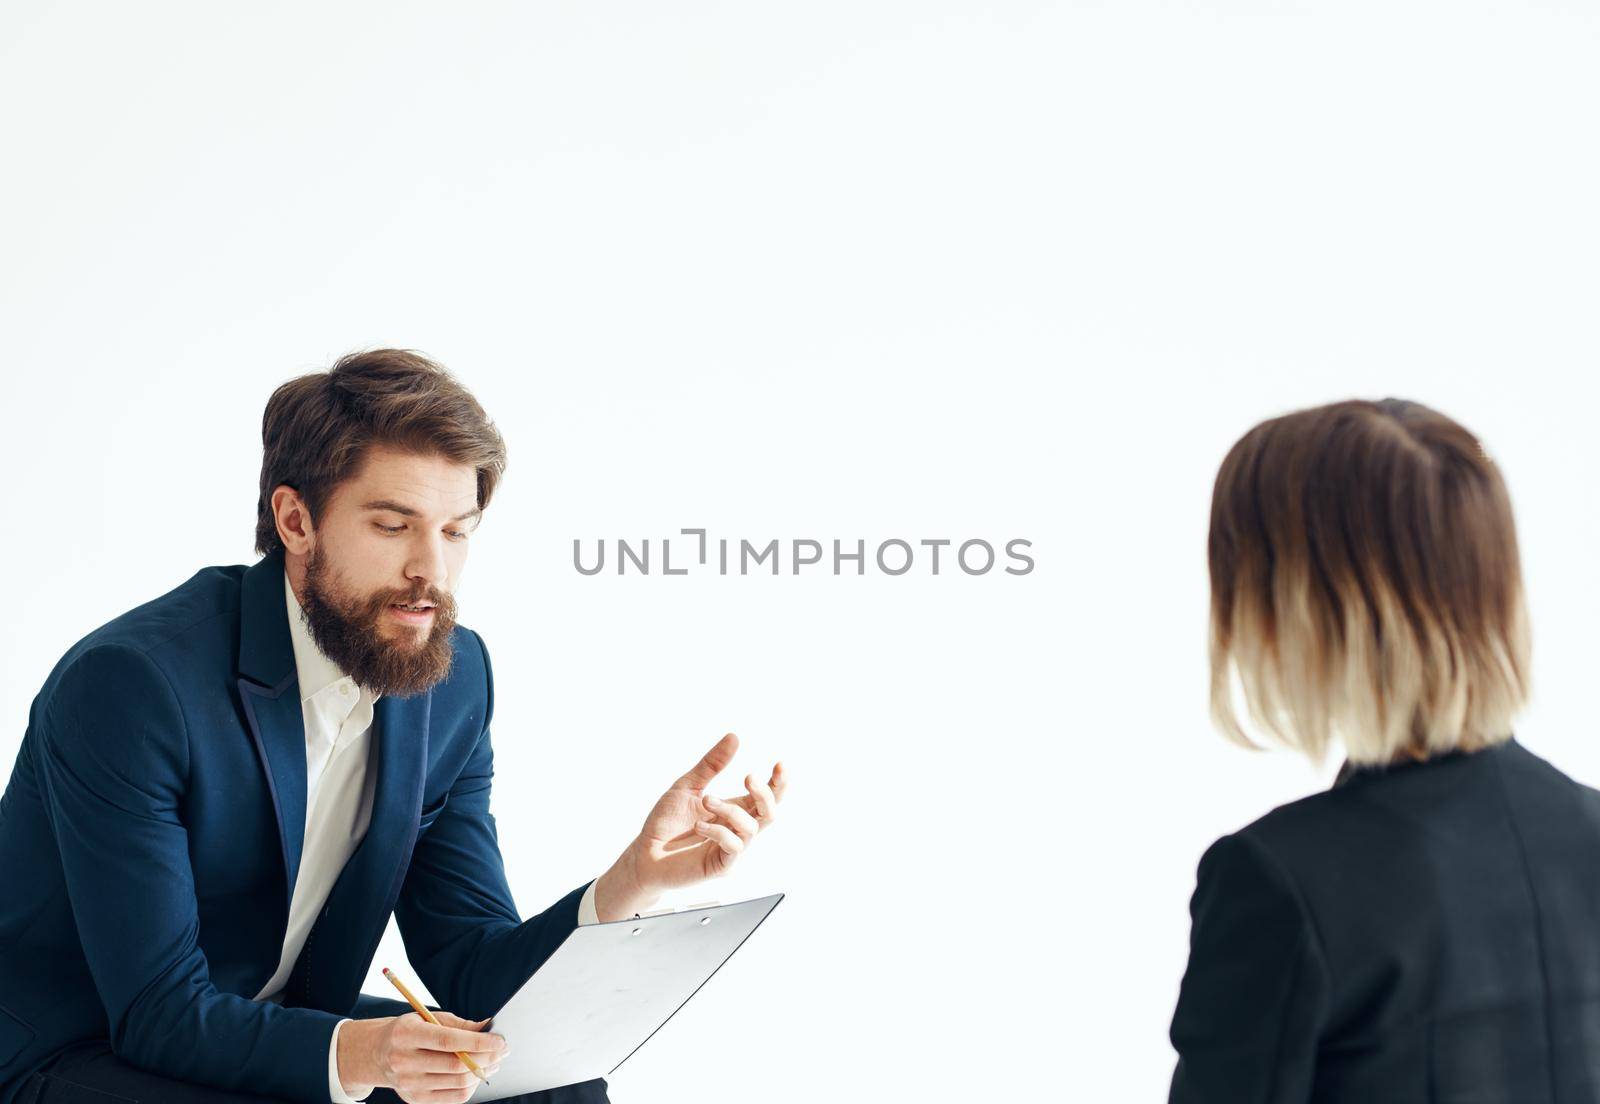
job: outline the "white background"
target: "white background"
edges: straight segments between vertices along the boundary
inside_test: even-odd
[[[0,18],[0,272],[5,394],[3,761],[11,761],[36,689],[62,652],[92,628],[213,564],[251,562],[261,409],[275,384],[362,345],[403,344],[437,356],[474,390],[509,439],[510,472],[473,542],[460,615],[489,641],[498,677],[496,814],[518,902],[527,914],[604,869],[663,787],[727,729],[746,740],[728,783],[782,756],[794,782],[782,819],[728,878],[670,903],[787,892],[785,904],[704,991],[612,1080],[614,1100],[1162,1099],[1174,1057],[1164,1037],[1184,964],[1195,860],[1213,838],[1328,782],[1334,768],[1227,746],[1206,723],[1204,539],[1212,477],[1228,445],[1261,418],[1336,398],[1402,396],[1432,404],[1477,431],[1504,469],[1516,503],[1535,632],[1535,705],[1517,727],[1525,744],[1587,782],[1600,782],[1593,702],[1596,516],[1593,439],[1598,278],[1595,11],[1568,3],[850,3],[793,4],[8,4]],[[694,525],[734,539],[1029,538],[1039,566],[1030,576],[580,577],[571,566],[571,539],[666,537]],[[373,968],[403,958],[393,932]]]

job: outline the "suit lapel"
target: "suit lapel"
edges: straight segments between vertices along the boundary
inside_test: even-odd
[[[377,769],[371,821],[366,834],[341,873],[289,983],[286,997],[314,1007],[343,1008],[352,1003],[399,893],[416,838],[427,764],[431,692],[407,698],[386,695],[375,702],[371,750]],[[284,559],[281,549],[246,570],[242,582],[238,687],[244,714],[272,797],[283,854],[287,892],[283,905],[285,924],[302,856],[306,815],[306,758],[304,724],[283,582]],[[317,938],[325,920],[346,938]],[[371,946],[351,946],[349,937],[360,939],[365,932]]]
[[[291,901],[301,857],[306,817],[306,749],[303,717],[283,586],[284,555],[280,549],[246,570],[242,580],[238,685],[241,703],[261,765],[266,777],[278,825],[286,877],[285,918]]]
[[[286,986],[286,1003],[341,1012],[352,1007],[399,895],[417,837],[427,758],[431,693],[403,699],[385,695],[375,705],[372,753],[377,759],[377,774],[372,817],[367,833],[338,878]]]
[[[352,864],[359,860],[363,878],[371,879],[370,889],[381,892],[385,915],[393,907],[417,833],[425,779],[432,694],[426,693],[407,698],[384,696],[376,702],[374,722],[379,766],[371,825]]]

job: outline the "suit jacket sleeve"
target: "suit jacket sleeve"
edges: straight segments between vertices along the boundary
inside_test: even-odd
[[[1192,903],[1191,951],[1169,1035],[1179,1057],[1170,1088],[1169,1104],[1283,1104],[1310,1099],[1317,1043],[1328,993],[1328,974],[1314,931],[1289,878],[1259,844],[1239,834],[1219,838],[1201,857]]]
[[[287,1008],[215,989],[198,942],[198,912],[185,824],[180,815],[188,774],[188,733],[179,702],[164,674],[143,651],[108,643],[85,650],[62,674],[46,706],[40,759],[45,803],[58,843],[67,889],[84,954],[106,1014],[113,1051],[128,1063],[169,1077],[300,1101],[325,1102],[328,1097],[325,1060],[337,1016],[311,1009]]]
[[[443,811],[416,844],[395,913],[409,961],[441,1007],[471,1020],[493,1016],[578,924],[579,905],[587,884],[574,888],[542,912],[524,921],[519,918],[506,877],[489,800],[494,760],[488,728],[493,709],[493,679],[486,648],[474,632],[484,659],[488,695],[484,726],[469,759],[450,790]]]

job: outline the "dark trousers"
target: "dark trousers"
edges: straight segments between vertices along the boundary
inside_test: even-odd
[[[108,1040],[86,1040],[63,1049],[22,1085],[16,1104],[284,1104],[274,1098],[219,1089],[164,1077],[127,1064],[112,1053]],[[604,1077],[565,1087],[507,1098],[506,1104],[610,1104]],[[403,1003],[363,995],[351,1016],[357,1018],[398,1015],[412,1010]],[[378,1088],[367,1099],[367,1104],[400,1104],[400,1098],[388,1088]]]

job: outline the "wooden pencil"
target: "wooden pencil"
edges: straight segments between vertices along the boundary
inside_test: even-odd
[[[411,1005],[416,1012],[428,1022],[437,1026],[442,1026],[435,1017],[388,968],[384,967],[381,972],[399,991]],[[459,1052],[455,1054],[464,1062],[468,1069],[487,1085],[489,1079],[466,1052]]]

